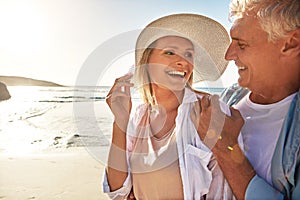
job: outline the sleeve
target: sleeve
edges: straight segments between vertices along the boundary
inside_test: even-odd
[[[296,199],[300,197],[300,166],[298,165],[296,169],[296,173],[295,182],[296,184],[294,188],[293,187],[292,197],[290,198],[295,199]]]
[[[120,199],[124,200],[128,196],[130,192],[132,187],[131,171],[130,167],[128,168],[128,175],[125,181],[124,182],[122,187],[117,190],[112,192],[110,189],[107,178],[107,173],[106,169],[104,172],[103,183],[102,185],[104,194],[106,192],[110,199],[118,200]],[[131,118],[130,118],[127,129],[127,135],[126,139],[127,145],[126,143],[127,153],[127,160],[128,166],[129,166],[129,161],[130,153],[132,150],[134,143],[134,139],[136,127],[139,123],[146,109],[145,105],[139,105]]]
[[[103,192],[108,194],[106,195],[108,195],[110,199],[121,200],[122,198],[122,200],[126,199],[126,198],[130,192],[132,187],[131,178],[131,176],[129,172],[128,175],[122,187],[115,191],[111,192],[108,184],[106,170],[105,171],[103,179]]]
[[[284,195],[275,189],[264,180],[258,176],[256,175],[250,182],[248,186],[246,191],[245,198],[246,200],[250,199],[252,200],[267,199],[282,200],[284,199]]]

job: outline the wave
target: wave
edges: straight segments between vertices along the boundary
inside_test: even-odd
[[[50,148],[64,148],[80,146],[108,146],[111,135],[111,126],[113,118],[105,102],[105,98],[110,88],[111,87],[44,87],[14,86],[8,88],[11,94],[12,98],[6,101],[0,102],[0,108],[1,112],[0,119],[0,135],[7,135],[7,138],[14,138],[9,141],[19,140],[23,137],[25,142],[30,141],[29,144],[36,146],[44,145]],[[218,93],[222,92],[223,88],[197,88],[197,89],[214,93]],[[76,113],[78,118],[74,119],[74,109],[73,104],[79,101],[80,113]],[[93,102],[97,111],[88,109]],[[133,96],[133,100],[138,99],[137,97]],[[3,148],[0,142],[0,149]],[[4,144],[8,142],[1,142]]]
[[[28,102],[52,103],[69,103],[73,102],[94,101],[103,101],[110,90],[110,86],[104,86],[90,87],[86,86],[78,87],[40,87],[18,86],[12,86],[8,88],[11,94],[13,101],[17,101],[17,103]],[[201,88],[197,88],[195,89],[215,94],[220,94],[224,88],[207,88],[203,87]],[[138,99],[139,97],[138,92],[133,90],[132,93],[132,99]]]

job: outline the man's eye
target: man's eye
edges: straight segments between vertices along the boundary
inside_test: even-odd
[[[238,43],[239,48],[241,49],[245,49],[245,48],[247,45],[246,44]]]

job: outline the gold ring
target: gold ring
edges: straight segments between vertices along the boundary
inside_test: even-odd
[[[227,149],[231,151],[233,151],[233,147],[231,146],[227,146]]]

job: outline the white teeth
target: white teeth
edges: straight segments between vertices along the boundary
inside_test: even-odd
[[[239,66],[238,69],[241,70],[243,70],[247,68],[243,66]]]
[[[185,72],[175,71],[171,71],[167,73],[170,75],[176,75],[181,76],[185,76],[186,73]]]

